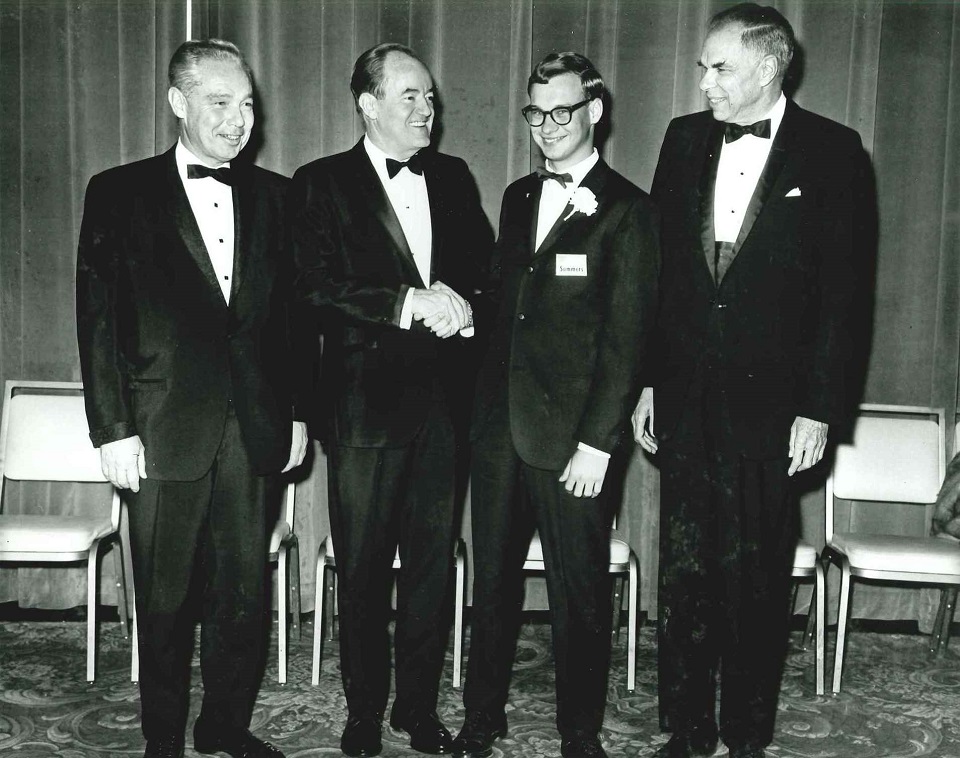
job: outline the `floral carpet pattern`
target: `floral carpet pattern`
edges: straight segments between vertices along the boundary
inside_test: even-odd
[[[931,756],[960,758],[960,658],[956,642],[939,659],[930,656],[923,636],[853,630],[850,639],[841,695],[814,695],[813,653],[799,649],[800,633],[795,632],[780,699],[776,738],[767,753],[774,758],[879,758],[883,756]],[[139,726],[137,686],[130,682],[129,641],[123,639],[116,624],[101,624],[98,678],[93,684],[84,680],[84,624],[77,622],[29,622],[0,622],[0,755],[4,758],[92,758],[142,755],[143,743]],[[309,685],[313,624],[305,623],[303,639],[291,641],[288,684],[277,685],[276,639],[252,723],[252,731],[280,746],[289,758],[339,756],[339,736],[345,722],[345,702],[340,681],[336,642],[325,641],[319,687]],[[494,758],[555,758],[561,745],[554,727],[555,697],[549,625],[529,622],[523,626],[508,709],[509,736],[495,744]],[[638,638],[637,691],[627,693],[625,638],[614,650],[602,744],[611,756],[651,756],[669,737],[657,730],[655,629],[646,625]],[[451,687],[452,656],[449,652],[438,713],[454,733],[464,718],[460,693]],[[384,727],[384,758],[419,755],[408,748],[406,735]],[[194,660],[192,715],[199,709],[199,667]],[[187,757],[194,754],[188,728]],[[721,743],[716,756],[727,755]]]

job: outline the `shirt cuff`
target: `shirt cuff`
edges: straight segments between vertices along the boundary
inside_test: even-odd
[[[593,454],[603,457],[604,459],[608,459],[612,456],[610,454],[601,450],[592,447],[581,442],[578,442],[578,450],[584,451]]]
[[[399,323],[399,328],[407,330],[411,328],[413,316],[412,309],[412,301],[413,289],[412,287],[407,290],[405,298],[402,306]]]

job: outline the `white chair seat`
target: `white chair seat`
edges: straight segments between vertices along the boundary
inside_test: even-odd
[[[6,552],[67,553],[83,552],[89,549],[95,540],[101,539],[115,531],[110,518],[95,518],[80,516],[63,516],[55,518],[39,515],[11,515],[0,517],[0,553]]]
[[[92,446],[88,433],[82,385],[77,382],[57,382],[9,380],[5,384],[2,418],[0,422],[0,494],[4,491],[7,480],[24,481],[106,483],[100,463],[100,453]],[[96,638],[99,589],[98,561],[103,547],[112,547],[116,580],[118,613],[123,636],[127,637],[127,599],[124,572],[126,545],[120,530],[122,506],[118,490],[103,486],[104,501],[109,491],[110,508],[107,514],[55,515],[62,507],[71,508],[69,504],[57,505],[54,500],[48,514],[3,514],[0,518],[0,561],[39,563],[86,562],[87,590],[86,678],[91,682],[95,679],[97,642]]]
[[[831,544],[837,551],[846,555],[852,568],[868,570],[906,572],[921,574],[960,574],[960,548],[953,542],[932,538],[891,535],[866,535],[846,533],[835,533]]]
[[[611,538],[610,543],[610,564],[625,564],[629,561],[630,551],[629,545],[625,542],[615,538]],[[544,558],[542,544],[538,533],[536,533],[532,539],[527,554],[526,561],[532,561],[543,562]]]
[[[275,526],[271,534],[268,552],[272,555],[278,552],[281,544],[292,532],[289,524],[280,519]]]
[[[802,570],[814,568],[817,560],[817,553],[815,547],[805,542],[799,541],[796,547],[793,568]]]

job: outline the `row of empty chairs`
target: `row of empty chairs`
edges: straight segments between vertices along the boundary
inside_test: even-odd
[[[945,422],[943,409],[865,404],[856,420],[851,440],[840,443],[826,484],[825,547],[819,557],[814,547],[802,541],[796,548],[793,577],[814,580],[808,627],[815,625],[816,692],[824,694],[826,567],[832,561],[842,570],[832,690],[839,693],[850,610],[851,585],[858,578],[939,585],[944,588],[930,648],[937,651],[946,643],[960,577],[960,548],[955,542],[938,538],[867,534],[834,529],[834,501],[914,503],[925,507],[924,534],[929,534],[930,517],[945,471]],[[0,445],[1,488],[9,480],[104,482],[97,451],[89,444],[80,383],[7,381],[4,399]],[[126,545],[121,537],[120,522],[122,512],[119,493],[112,489],[109,516],[0,515],[0,562],[87,562],[87,680],[94,680],[96,659],[97,567],[101,546],[114,543],[119,615],[123,633],[127,637],[127,602],[124,575]],[[283,684],[287,678],[288,637],[300,637],[299,546],[295,530],[295,484],[286,486],[281,516],[271,536],[268,560],[277,563],[278,679]],[[639,574],[637,556],[625,541],[613,537],[610,548],[610,572],[620,580],[614,606],[615,628],[619,634],[623,594],[627,599],[627,690],[635,690]],[[318,551],[312,671],[312,683],[318,684],[325,608],[333,611],[336,561],[331,538],[326,538]],[[461,686],[466,585],[466,547],[461,539],[454,547],[455,589],[453,685]],[[529,572],[544,572],[542,549],[535,535],[523,569]],[[131,678],[137,679],[138,667],[134,610]],[[333,634],[332,612],[327,631]],[[400,568],[399,553],[393,567]]]
[[[11,380],[6,383],[0,432],[0,541],[0,562],[34,564],[87,561],[87,681],[94,681],[96,669],[96,638],[100,549],[105,545],[114,545],[118,613],[124,637],[128,637],[125,555],[128,551],[121,527],[122,506],[119,491],[109,487],[111,505],[109,516],[3,515],[3,488],[8,481],[106,482],[101,470],[99,454],[89,443],[81,383]],[[289,483],[285,489],[281,515],[270,537],[268,560],[277,563],[278,657],[278,680],[286,683],[289,634],[300,637],[299,545],[295,529],[295,484]],[[624,575],[628,588],[628,689],[635,688],[636,626],[639,577],[637,557],[623,540],[611,539],[611,573]],[[465,544],[459,539],[455,548],[454,687],[461,686],[466,585]],[[329,588],[333,593],[336,562],[330,537],[322,542],[317,561],[316,625],[312,679],[318,681],[324,598],[324,574],[330,574]],[[533,539],[524,569],[543,572],[543,557],[538,538]],[[139,674],[136,615],[134,606],[131,677],[136,682]],[[393,567],[400,568],[399,553]],[[619,623],[620,604],[615,607]]]

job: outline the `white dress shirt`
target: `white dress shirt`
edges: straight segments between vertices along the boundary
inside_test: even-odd
[[[201,233],[209,257],[225,300],[229,304],[233,273],[235,232],[232,188],[211,177],[188,179],[186,165],[203,163],[179,140],[175,152],[177,168],[191,208]],[[230,167],[228,162],[211,168]]]
[[[432,248],[432,222],[427,188],[425,178],[403,168],[391,179],[385,166],[388,156],[366,136],[364,140],[364,147],[398,219],[425,288],[431,285],[430,277]],[[408,290],[401,310],[400,327],[408,330],[412,323],[412,290]]]
[[[535,251],[539,248],[569,202],[573,192],[580,184],[588,172],[595,166],[599,159],[598,151],[594,148],[593,152],[586,158],[564,171],[557,171],[549,159],[545,163],[547,169],[558,173],[568,173],[573,181],[568,181],[565,188],[558,181],[551,179],[544,180],[538,209]],[[608,453],[578,441],[578,449],[606,458],[611,457]]]
[[[592,169],[599,159],[598,151],[594,148],[590,156],[584,159],[574,166],[558,173],[568,173],[572,178],[572,182],[567,182],[564,188],[558,181],[550,179],[544,181],[538,209],[537,228],[535,246],[537,251],[569,202],[573,192],[580,184],[588,172]],[[548,159],[545,166],[548,170],[556,172],[555,168]]]
[[[736,242],[748,206],[769,155],[772,144],[783,118],[786,104],[786,97],[782,94],[769,113],[758,121],[767,118],[771,119],[770,138],[766,139],[747,134],[732,143],[723,142],[719,159],[714,197],[715,241],[720,242]]]

